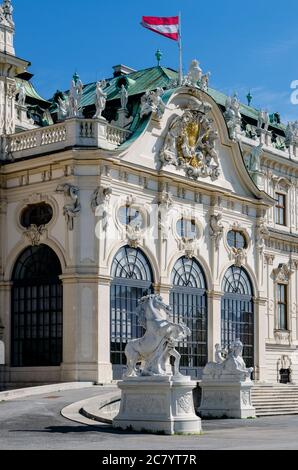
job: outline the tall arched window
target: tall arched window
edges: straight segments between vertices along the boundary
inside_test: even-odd
[[[248,367],[254,367],[254,315],[253,292],[252,284],[248,274],[244,268],[235,266],[231,266],[227,271],[223,280],[222,290],[224,291],[224,296],[222,300],[221,317],[221,338],[223,347],[227,347],[238,338],[241,340],[244,346],[243,355],[245,361]]]
[[[62,361],[63,311],[63,299],[62,284],[59,278],[61,274],[61,266],[58,258],[51,248],[45,245],[29,247],[19,256],[14,269],[12,279],[13,284],[12,289],[12,367],[19,367],[56,366],[60,365]]]
[[[144,332],[138,321],[136,313],[136,308],[140,299],[144,296],[153,292],[153,279],[151,267],[149,261],[141,250],[132,248],[125,246],[119,250],[114,259],[111,274],[113,278],[111,289],[111,362],[115,365],[126,365],[126,358],[124,352],[126,345],[128,341],[142,336]]]
[[[181,355],[181,367],[194,377],[198,377],[200,368],[204,367],[207,362],[207,337],[208,319],[207,306],[206,283],[204,274],[201,267],[196,260],[183,257],[176,262],[172,274],[172,288],[170,296],[170,302],[172,309],[173,320],[176,322],[183,322],[189,327],[192,333],[191,336],[179,345],[178,349]]]

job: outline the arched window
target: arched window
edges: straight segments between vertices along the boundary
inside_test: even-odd
[[[14,269],[12,279],[12,367],[19,367],[56,366],[60,365],[62,361],[63,309],[63,301],[62,284],[59,278],[61,274],[61,266],[58,258],[51,248],[45,245],[29,247],[19,256]]]
[[[207,335],[208,319],[207,306],[206,283],[204,274],[201,267],[196,260],[183,257],[176,262],[172,274],[172,288],[170,296],[170,302],[172,309],[173,320],[176,322],[183,322],[189,327],[192,333],[191,336],[179,345],[178,349],[181,355],[181,368],[186,370],[186,372],[194,377],[198,377],[200,369],[206,365],[207,361]]]
[[[136,314],[136,308],[140,299],[144,296],[153,292],[152,282],[153,278],[151,267],[149,261],[141,250],[132,248],[125,246],[118,251],[113,261],[112,270],[111,274],[113,278],[111,289],[111,362],[115,365],[126,365],[126,358],[124,352],[126,345],[128,341],[142,336],[144,332],[138,321]]]
[[[244,268],[235,266],[231,266],[227,271],[223,280],[222,290],[224,291],[224,296],[222,300],[221,315],[221,338],[223,347],[229,347],[238,337],[242,342],[244,346],[243,355],[245,361],[248,367],[254,367],[254,315],[253,292],[252,284],[248,274]]]

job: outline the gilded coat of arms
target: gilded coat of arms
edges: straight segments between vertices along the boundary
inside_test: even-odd
[[[172,164],[178,168],[184,169],[186,175],[195,179],[199,177],[210,177],[214,180],[218,178],[220,173],[219,166],[219,160],[215,145],[218,138],[218,133],[214,130],[212,120],[207,116],[212,108],[208,103],[200,103],[196,109],[187,109],[182,116],[177,116],[172,122],[169,128],[164,144],[160,153],[160,159],[161,167]]]

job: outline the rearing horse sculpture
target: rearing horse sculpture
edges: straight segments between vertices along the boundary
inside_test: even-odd
[[[179,369],[181,356],[175,348],[176,344],[191,335],[190,329],[185,324],[175,324],[169,320],[169,313],[172,309],[164,303],[162,297],[158,295],[149,295],[142,298],[139,302],[136,312],[139,318],[139,323],[146,329],[146,333],[142,338],[133,340],[128,343],[125,350],[127,361],[127,377],[144,376],[167,375],[166,368],[166,363],[171,356],[175,357],[174,371],[174,375],[179,375]],[[138,363],[141,363],[140,369],[136,367]]]

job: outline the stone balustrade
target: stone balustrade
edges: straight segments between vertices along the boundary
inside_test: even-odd
[[[79,147],[90,147],[101,148],[107,150],[114,150],[129,138],[132,132],[108,124],[104,119],[85,119],[75,118],[50,126],[22,132],[8,136],[6,143],[6,157],[16,160],[20,158],[29,157],[37,155],[60,150],[64,148]]]

